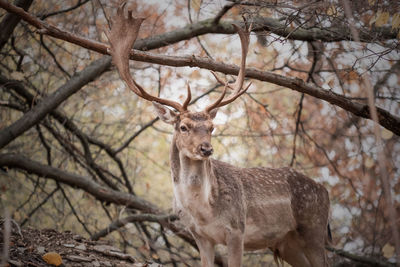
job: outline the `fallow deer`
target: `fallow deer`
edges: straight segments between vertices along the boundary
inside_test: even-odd
[[[241,266],[243,250],[255,250],[270,248],[276,256],[294,266],[320,267],[328,265],[324,249],[328,236],[329,197],[326,189],[321,185],[290,168],[275,169],[262,167],[248,168],[241,168],[210,158],[213,153],[211,138],[213,127],[213,120],[217,113],[217,109],[234,101],[248,89],[249,85],[243,89],[246,59],[249,42],[249,30],[236,26],[241,42],[241,62],[238,77],[234,84],[224,83],[224,90],[218,100],[200,112],[189,111],[188,106],[191,100],[191,93],[188,85],[187,92],[188,96],[183,104],[149,94],[132,77],[129,70],[129,58],[131,49],[136,39],[143,19],[133,17],[131,11],[124,15],[124,4],[118,8],[111,30],[107,34],[110,44],[110,52],[121,78],[136,95],[153,103],[158,116],[163,121],[174,126],[174,131],[170,159],[174,196],[174,211],[179,215],[182,222],[191,233],[200,251],[201,262],[202,266],[214,266],[214,246],[218,244],[226,245],[228,256],[228,266]],[[234,89],[229,97],[225,98],[227,89]],[[219,82],[223,81],[214,74]]]

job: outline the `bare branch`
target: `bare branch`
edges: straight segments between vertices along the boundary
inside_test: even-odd
[[[21,19],[21,17],[15,14],[9,14],[5,15],[3,19],[0,23],[0,51],[6,43],[17,25]],[[34,0],[17,0],[14,2],[15,6],[21,7],[24,10],[28,10],[33,1]]]
[[[160,214],[160,210],[154,205],[147,201],[128,193],[113,190],[100,185],[97,183],[85,177],[67,172],[29,159],[19,155],[13,154],[0,154],[0,166],[20,169],[49,179],[49,178],[61,183],[84,190],[92,195],[99,200],[125,206],[145,212]]]
[[[304,93],[323,100],[340,107],[358,116],[365,118],[370,119],[371,117],[368,105],[357,103],[343,96],[330,91],[327,91],[317,86],[305,83],[302,79],[288,77],[252,68],[246,69],[246,77],[268,82],[289,88],[299,92]],[[228,74],[238,75],[239,69],[237,66],[220,63],[207,59],[200,58],[193,56],[178,57],[157,55],[150,53],[136,51],[131,53],[130,59],[146,62],[164,65],[179,67],[186,66],[203,68]],[[70,42],[103,54],[108,54],[107,49],[109,47],[104,44],[86,39],[61,30],[55,27],[50,27],[21,9],[0,1],[0,6],[11,12],[18,14],[26,21],[39,29],[46,26],[46,30],[42,33]],[[379,123],[387,129],[400,136],[400,118],[380,108],[377,108]],[[135,43],[135,47],[148,48],[147,46],[139,41]],[[234,32],[234,27],[230,26]],[[204,35],[204,30],[200,32]],[[154,42],[149,39],[150,43]]]
[[[375,258],[362,256],[353,254],[340,249],[338,249],[331,247],[326,247],[326,249],[338,255],[356,262],[364,263],[372,266],[389,267],[393,267],[396,265],[389,262],[383,261]]]
[[[44,98],[40,103],[35,106],[14,123],[0,131],[0,148],[2,148],[36,124],[46,116],[49,112],[53,110],[70,96],[75,93],[88,83],[97,77],[102,73],[107,70],[111,62],[111,58],[107,57],[104,57],[91,63],[89,66],[79,73],[75,74],[70,80],[50,95]]]
[[[72,11],[76,9],[90,1],[91,0],[79,0],[76,4],[70,7],[60,10],[56,11],[41,15],[38,16],[43,20],[49,17],[65,13]]]
[[[365,88],[366,94],[368,98],[368,103],[369,111],[371,119],[375,122],[373,126],[374,133],[377,144],[377,148],[378,160],[380,176],[382,183],[382,188],[385,196],[386,202],[387,207],[389,211],[390,224],[392,232],[395,248],[396,255],[397,265],[400,266],[400,235],[397,222],[398,217],[396,209],[394,205],[391,191],[391,187],[388,173],[387,168],[386,155],[385,157],[384,147],[381,135],[381,130],[379,126],[380,120],[378,113],[378,109],[376,108],[375,103],[374,90],[371,81],[371,76],[370,78],[367,72],[362,77],[362,82]],[[356,41],[360,40],[360,36],[358,31],[354,25],[353,12],[347,0],[343,0],[343,4],[346,16],[350,26],[351,33]]]
[[[83,190],[102,202],[106,202],[113,203],[117,205],[121,205],[147,213],[158,215],[163,215],[162,211],[155,205],[143,199],[128,193],[113,190],[100,185],[88,178],[61,170],[29,159],[20,155],[9,153],[0,154],[0,167],[5,167],[18,169],[49,179]],[[180,226],[168,221],[164,226],[167,227],[174,232],[181,238],[193,246],[196,247],[194,240],[189,233],[183,230]]]
[[[24,226],[33,215],[36,211],[38,211],[53,195],[60,189],[57,187],[51,191],[36,207],[32,209],[26,217],[21,223],[21,226]]]
[[[119,219],[118,219],[110,223],[107,227],[92,235],[91,238],[93,240],[97,240],[120,228],[124,226],[128,223],[137,222],[157,222],[161,224],[167,221],[173,221],[178,219],[179,218],[175,215],[164,215],[144,214],[134,214],[136,215],[132,215]]]

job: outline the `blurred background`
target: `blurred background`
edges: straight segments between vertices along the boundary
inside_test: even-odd
[[[151,55],[171,56],[156,63],[150,58],[131,62],[131,72],[137,81],[152,94],[179,101],[184,101],[187,81],[192,88],[193,100],[190,110],[200,110],[219,96],[223,89],[209,72],[217,64],[223,64],[218,75],[230,81],[236,80],[227,67],[240,64],[240,40],[230,23],[242,25],[244,16],[253,28],[247,60],[248,81],[253,83],[248,92],[233,103],[219,110],[213,135],[214,158],[242,167],[292,167],[324,185],[330,193],[331,209],[330,222],[333,238],[328,256],[334,266],[388,266],[395,261],[398,241],[400,189],[400,86],[399,36],[400,22],[399,2],[395,1],[286,1],[136,0],[127,3],[135,16],[145,17],[135,48]],[[172,266],[191,266],[200,259],[191,239],[182,229],[178,221],[170,220],[173,194],[169,165],[169,150],[173,129],[157,119],[150,102],[140,99],[125,87],[109,57],[65,38],[47,36],[52,30],[40,30],[25,19],[30,16],[66,32],[109,45],[105,35],[120,1],[89,0],[19,0],[6,2],[21,6],[29,13],[17,16],[0,7],[1,32],[0,37],[0,199],[1,214],[7,209],[13,220],[22,227],[51,228],[59,231],[70,230],[87,238],[110,240],[124,251],[141,258]],[[243,266],[276,266],[270,251],[246,252]],[[368,107],[368,91],[373,96],[378,113],[379,123],[373,124]],[[110,233],[100,232],[117,220],[122,224]],[[206,59],[208,63],[201,65],[195,58]]]

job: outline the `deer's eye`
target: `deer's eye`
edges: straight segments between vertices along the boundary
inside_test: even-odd
[[[188,129],[185,125],[181,125],[180,128],[181,132],[187,132],[188,130]]]

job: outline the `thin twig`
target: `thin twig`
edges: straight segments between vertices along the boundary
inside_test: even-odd
[[[79,0],[75,5],[65,9],[60,10],[53,12],[48,13],[46,14],[40,15],[40,19],[43,20],[49,17],[65,13],[69,12],[85,4],[91,0],[85,0],[83,1]]]
[[[118,219],[110,223],[107,227],[100,231],[92,235],[91,238],[93,240],[97,240],[102,237],[103,237],[116,230],[124,226],[128,223],[137,222],[145,222],[143,221],[156,222],[161,223],[167,221],[172,221],[177,219],[179,218],[175,215],[165,215],[145,214],[134,214],[136,215],[132,215],[122,218],[123,219]]]
[[[379,120],[377,110],[375,106],[374,89],[371,83],[371,78],[368,73],[369,72],[364,72],[364,75],[361,76],[364,86],[367,93],[368,101],[368,105],[371,117],[374,123],[373,127],[376,143],[378,158],[380,177],[382,184],[382,188],[385,196],[386,202],[387,207],[389,212],[389,223],[391,227],[393,240],[395,245],[395,249],[396,255],[397,266],[400,266],[400,238],[399,229],[396,221],[398,217],[397,212],[394,206],[392,198],[390,184],[386,167],[386,158],[384,150],[384,145],[382,140],[381,133],[379,126]],[[354,19],[352,13],[351,7],[348,0],[343,0],[343,4],[346,17],[349,22],[351,33],[355,41],[359,42],[360,40],[359,34],[354,24]]]
[[[35,212],[38,210],[59,190],[59,188],[57,187],[45,197],[33,210],[31,210],[24,220],[21,222],[21,226],[24,226]]]

